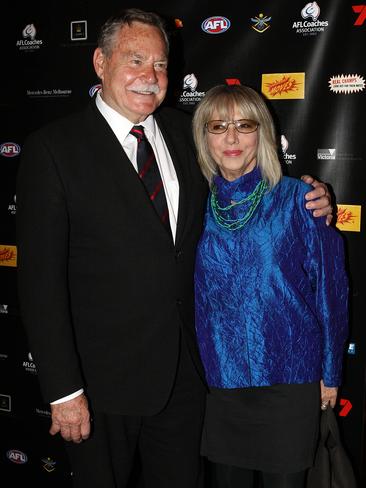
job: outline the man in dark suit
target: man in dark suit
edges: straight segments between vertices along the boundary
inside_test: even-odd
[[[85,110],[53,123],[30,135],[25,144],[18,176],[17,197],[18,206],[17,227],[19,294],[22,316],[37,369],[44,400],[51,403],[52,419],[51,434],[60,433],[67,442],[75,487],[126,487],[136,450],[140,453],[146,488],[195,488],[199,483],[200,465],[199,448],[205,396],[205,387],[195,340],[193,313],[193,270],[196,244],[200,234],[207,189],[195,160],[189,116],[172,109],[158,109],[166,94],[168,42],[160,17],[131,8],[103,25],[93,65],[102,83],[102,90]],[[326,195],[310,205],[324,207],[323,213],[328,213],[328,199]],[[320,197],[326,192],[320,184],[309,196]]]

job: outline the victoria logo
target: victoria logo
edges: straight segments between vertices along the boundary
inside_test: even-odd
[[[317,159],[320,160],[335,160],[336,158],[336,148],[326,148],[324,149],[317,149]]]
[[[0,154],[5,157],[14,157],[19,155],[21,150],[19,145],[17,143],[11,142],[5,142],[0,145]]]
[[[225,17],[219,16],[213,16],[206,19],[202,22],[201,27],[203,31],[209,34],[219,34],[223,33],[229,29],[231,24],[229,20]]]

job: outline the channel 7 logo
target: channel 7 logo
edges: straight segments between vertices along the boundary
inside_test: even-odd
[[[363,25],[363,24],[366,19],[366,5],[353,5],[352,8],[354,12],[359,14],[359,15],[354,23],[355,26],[359,26]]]

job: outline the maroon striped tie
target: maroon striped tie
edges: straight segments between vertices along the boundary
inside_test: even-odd
[[[143,182],[149,197],[163,223],[170,229],[169,214],[162,180],[152,147],[145,135],[143,126],[133,126],[130,133],[136,137],[138,142],[137,153],[137,165],[139,177]]]

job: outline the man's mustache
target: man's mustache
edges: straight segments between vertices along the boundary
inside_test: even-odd
[[[158,84],[136,84],[129,87],[128,88],[129,91],[136,91],[144,93],[151,93],[158,94],[160,91]]]

